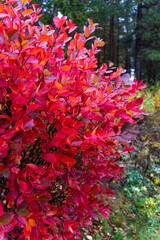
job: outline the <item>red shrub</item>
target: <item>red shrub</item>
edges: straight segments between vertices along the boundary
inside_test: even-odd
[[[112,178],[118,179],[123,169],[118,164],[120,157],[119,146],[124,145],[124,154],[133,149],[129,144],[133,136],[134,129],[130,127],[135,123],[132,117],[141,117],[141,111],[138,107],[144,100],[135,98],[129,101],[129,97],[135,94],[137,89],[144,88],[144,83],[134,80],[133,85],[129,80],[129,75],[121,68],[108,70],[107,64],[103,64],[101,68],[97,68],[97,61],[95,54],[99,52],[98,47],[105,44],[95,37],[91,49],[85,48],[85,44],[89,39],[90,34],[94,31],[96,26],[89,19],[89,27],[85,26],[83,35],[76,33],[73,39],[67,35],[76,29],[76,25],[64,17],[60,19],[56,17],[53,21],[58,31],[49,25],[45,26],[41,23],[37,26],[40,9],[36,9],[34,4],[28,8],[28,0],[19,0],[11,1],[7,0],[4,4],[0,4],[0,145],[0,188],[1,192],[0,211],[0,239],[45,239],[64,240],[81,239],[81,229],[86,225],[91,225],[91,218],[98,220],[97,211],[108,218],[109,205],[105,206],[103,196],[113,195],[112,191],[106,187],[105,182]]]

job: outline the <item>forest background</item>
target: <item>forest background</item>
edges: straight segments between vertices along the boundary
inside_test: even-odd
[[[124,68],[133,76],[136,76],[137,80],[143,79],[146,83],[155,84],[160,78],[160,33],[159,29],[160,23],[160,0],[83,0],[34,0],[33,3],[38,3],[42,7],[43,17],[39,20],[46,24],[52,24],[53,17],[61,14],[66,16],[78,25],[78,31],[81,32],[81,27],[85,25],[89,17],[101,27],[97,30],[96,35],[103,39],[106,43],[102,50],[103,52],[99,54],[98,59],[99,65],[110,60],[117,66],[121,65]]]

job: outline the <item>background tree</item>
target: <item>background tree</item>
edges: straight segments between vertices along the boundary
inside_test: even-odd
[[[142,78],[151,83],[155,83],[160,77],[160,35],[159,31],[160,21],[160,2],[156,0],[141,0],[143,1],[135,0],[132,1],[126,0],[60,0],[62,1],[55,0],[34,0],[34,2],[40,4],[44,15],[41,19],[42,22],[52,24],[52,18],[60,13],[67,16],[75,22],[81,31],[80,26],[83,26],[88,18],[91,18],[94,22],[98,22],[101,27],[95,31],[106,43],[103,49],[103,54],[97,54],[98,58],[99,64],[110,60],[119,66],[120,65],[126,68],[131,74],[136,76],[138,79]]]

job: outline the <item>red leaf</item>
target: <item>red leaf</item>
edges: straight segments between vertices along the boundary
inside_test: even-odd
[[[76,160],[72,158],[68,157],[64,155],[64,157],[60,160],[65,164],[71,166],[73,166],[76,162]]]
[[[16,200],[16,199],[18,196],[18,191],[14,189],[10,189],[8,195],[6,197],[7,202],[8,201],[12,201]]]
[[[80,146],[81,145],[83,141],[80,139],[74,139],[73,141],[72,139],[71,145],[74,146]]]
[[[3,204],[1,200],[0,202],[0,216],[4,215],[3,214]]]
[[[26,164],[29,168],[33,170],[37,169],[37,165],[33,164]]]
[[[106,139],[107,135],[106,131],[102,129],[98,129],[96,132],[96,135],[101,139]]]
[[[22,190],[25,191],[27,190],[27,185],[24,181],[18,180],[19,183]]]
[[[143,102],[143,98],[137,98],[135,102],[135,105],[138,106],[142,104]]]
[[[23,230],[25,237],[29,237],[31,233],[32,229],[30,225],[29,224],[28,222],[27,224],[24,228]]]
[[[146,84],[143,83],[143,80],[141,80],[138,82],[138,86],[137,89],[141,89],[146,88]]]
[[[66,227],[70,227],[74,229],[77,228],[78,224],[77,222],[70,220],[68,220],[64,222],[65,226]]]
[[[22,130],[20,130],[15,133],[14,134],[12,137],[12,141],[17,142],[21,141],[23,137],[24,133],[24,131]]]
[[[109,215],[105,212],[101,211],[100,213],[107,219],[109,219]]]
[[[34,121],[33,119],[32,119],[28,121],[24,124],[24,128],[31,128],[35,126]]]
[[[0,240],[3,240],[4,238],[4,231],[0,226]]]
[[[28,207],[28,209],[31,213],[38,214],[40,210],[38,204],[35,202],[31,203]]]
[[[0,87],[6,87],[7,86],[7,82],[6,79],[2,78],[0,78]]]
[[[118,133],[118,129],[119,130],[117,126],[113,126],[113,130],[115,133],[116,135]]]
[[[74,31],[77,27],[78,26],[74,26],[70,28],[68,33],[70,33]]]
[[[8,224],[1,226],[1,227],[5,233],[7,233],[13,230],[15,226],[15,218],[13,218]]]
[[[41,157],[46,161],[50,163],[56,163],[57,161],[57,160],[54,154],[52,153],[48,153],[44,154],[41,154]]]
[[[60,23],[60,19],[58,17],[54,17],[53,20],[53,22],[56,27],[56,28],[60,28],[60,24],[58,23]]]

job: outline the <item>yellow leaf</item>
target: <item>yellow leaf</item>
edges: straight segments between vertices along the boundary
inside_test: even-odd
[[[28,0],[22,0],[22,4],[24,4],[28,2]]]
[[[22,15],[27,15],[34,12],[32,9],[26,9],[28,10],[24,10],[22,13]]]
[[[44,75],[48,75],[52,73],[48,70],[48,69],[44,69],[43,72]]]
[[[97,75],[93,74],[92,75],[92,81],[94,84],[98,82],[98,78]]]
[[[62,84],[58,83],[60,82],[55,82],[55,87],[58,89],[62,89]]]
[[[115,64],[113,62],[109,62],[109,67],[111,67]]]
[[[159,184],[159,181],[156,177],[154,181],[154,182],[156,185]]]
[[[106,44],[105,43],[104,41],[98,41],[98,47],[102,47]]]
[[[88,19],[89,24],[92,29],[93,27],[93,21],[90,19]]]

